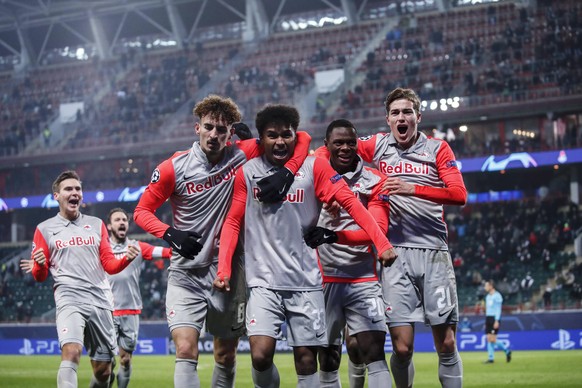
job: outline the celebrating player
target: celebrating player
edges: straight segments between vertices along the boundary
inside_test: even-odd
[[[393,349],[391,360],[391,369],[397,388],[413,386],[414,368],[412,361],[414,336],[414,322],[423,321],[431,326],[435,345],[439,359],[438,376],[443,387],[462,387],[462,362],[457,349],[455,336],[458,319],[458,307],[455,276],[447,243],[447,230],[443,216],[443,205],[462,205],[466,203],[467,193],[453,153],[448,144],[441,140],[430,138],[417,130],[421,119],[420,101],[415,92],[409,89],[397,88],[388,94],[385,102],[387,124],[390,128],[390,134],[378,134],[367,140],[359,141],[359,151],[364,160],[374,163],[388,178],[385,186],[390,192],[389,236],[397,251],[399,259],[392,267],[383,269],[382,286]]]
[[[293,350],[299,387],[319,387],[316,357],[318,347],[327,344],[325,314],[321,275],[314,249],[307,247],[302,234],[316,225],[323,202],[338,201],[372,238],[380,253],[380,260],[388,265],[396,258],[392,247],[374,220],[353,194],[343,179],[331,167],[328,162],[320,158],[308,157],[300,168],[284,201],[274,204],[262,204],[257,200],[258,180],[278,172],[293,154],[297,140],[296,131],[299,124],[299,114],[295,108],[283,105],[268,105],[257,114],[256,123],[265,156],[248,161],[236,176],[233,200],[220,237],[219,270],[213,285],[222,290],[230,290],[232,259],[244,220],[245,273],[250,295],[245,316],[251,351],[253,380],[256,387],[279,387],[280,378],[273,360],[277,340],[280,336],[283,322],[288,321],[287,338]]]
[[[485,311],[486,315],[485,332],[487,336],[487,344],[488,358],[485,363],[494,363],[494,351],[497,346],[505,352],[507,362],[511,361],[512,352],[508,348],[503,342],[497,340],[497,335],[499,330],[502,310],[503,298],[499,292],[495,289],[493,280],[489,280],[484,283],[484,288],[486,292],[485,299]]]
[[[121,365],[117,377],[118,387],[123,388],[128,386],[131,375],[131,362],[132,354],[136,347],[139,329],[139,317],[142,307],[142,301],[139,283],[143,260],[151,260],[155,258],[169,259],[171,255],[171,248],[156,247],[146,243],[127,239],[127,233],[129,225],[128,216],[125,210],[121,208],[114,208],[108,214],[106,226],[109,232],[110,241],[113,253],[117,259],[122,259],[131,245],[140,248],[137,256],[127,268],[119,273],[107,276],[113,293],[114,307],[113,317]],[[35,261],[22,259],[20,265],[21,269],[26,273],[31,272]],[[113,373],[110,380],[113,381]]]
[[[213,290],[212,283],[216,275],[219,235],[227,210],[230,206],[236,170],[248,160],[259,155],[261,151],[255,138],[233,144],[229,142],[235,130],[233,123],[240,121],[241,117],[238,107],[231,99],[212,95],[199,102],[194,109],[194,114],[199,120],[195,125],[195,132],[201,138],[194,142],[190,150],[178,152],[155,169],[151,179],[135,210],[134,217],[137,224],[154,236],[165,239],[174,250],[169,270],[166,309],[168,323],[176,349],[176,361],[174,375],[174,387],[198,387],[200,383],[197,372],[199,335],[205,321],[207,330],[214,335],[214,347],[215,365],[212,381],[212,387],[230,387],[234,386],[236,349],[239,337],[244,333],[244,315],[246,295],[242,270],[236,269],[241,265],[239,253],[232,287],[239,291],[226,294]],[[262,182],[260,193],[261,199],[267,202],[287,193],[294,174],[298,170],[307,154],[311,138],[307,133],[301,133],[295,155],[278,174]],[[168,198],[172,206],[173,216],[173,226],[169,226],[158,219],[154,213]]]
[[[117,383],[119,388],[124,388],[128,386],[132,371],[131,362],[133,352],[136,348],[139,328],[139,317],[142,307],[142,301],[139,283],[143,260],[151,260],[155,258],[170,259],[172,252],[171,248],[156,247],[146,243],[126,238],[129,225],[128,214],[123,208],[115,208],[109,211],[107,219],[107,228],[110,233],[111,244],[113,252],[116,258],[121,257],[127,252],[129,246],[139,247],[140,252],[129,267],[120,273],[108,276],[114,298],[114,309],[113,316],[117,341],[119,348],[120,367],[117,376]]]
[[[368,371],[369,387],[390,387],[392,382],[384,353],[384,346],[386,331],[381,287],[378,281],[376,259],[369,237],[343,209],[336,217],[324,210],[319,217],[318,226],[310,230],[305,236],[306,243],[313,248],[318,246],[317,250],[323,274],[326,317],[328,328],[328,346],[319,348],[320,380],[323,387],[340,387],[339,370],[342,349],[341,345],[344,328],[347,323],[347,333],[355,338],[354,346],[350,346],[348,354],[353,364],[350,370],[363,361]],[[347,119],[334,120],[328,125],[324,143],[330,155],[331,166],[342,175],[347,184],[376,220],[383,233],[387,232],[389,211],[387,192],[382,187],[387,178],[378,170],[363,166],[363,162],[357,154],[357,133],[353,124]],[[350,373],[350,386],[363,385],[363,379],[359,379]]]
[[[60,213],[38,225],[35,231],[31,256],[34,261],[32,273],[35,280],[41,282],[46,279],[50,270],[54,280],[54,292],[56,308],[56,321],[59,343],[61,350],[61,362],[57,376],[57,387],[77,387],[77,371],[84,343],[93,368],[91,387],[108,387],[109,381],[112,371],[111,365],[116,350],[114,326],[112,314],[113,307],[111,290],[106,275],[120,272],[136,258],[139,252],[138,248],[132,245],[128,247],[126,256],[116,259],[112,251],[105,224],[98,218],[82,214],[80,210],[83,194],[79,177],[75,171],[65,171],[59,175],[52,185],[54,199],[58,201]]]

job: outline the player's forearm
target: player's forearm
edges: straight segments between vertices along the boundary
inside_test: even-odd
[[[426,200],[445,205],[455,205],[462,206],[466,203],[467,195],[467,190],[463,187],[451,187],[441,188],[426,186],[415,185],[415,196]]]
[[[109,257],[101,256],[101,262],[104,269],[107,273],[111,275],[116,274],[120,272],[128,266],[131,262],[125,255],[120,259],[116,259],[113,254]]]
[[[341,189],[335,194],[335,198],[340,205],[351,215],[354,220],[369,236],[380,253],[384,252],[392,247],[385,235],[378,226],[374,219],[362,204],[347,187]]]
[[[290,160],[285,163],[285,167],[290,170],[293,174],[297,173],[297,172],[304,162],[309,153],[309,149],[311,142],[311,136],[307,132],[301,131],[297,131],[297,143],[295,147],[294,152]]]
[[[152,210],[141,206],[139,203],[134,212],[134,220],[139,227],[158,238],[163,238],[164,233],[170,226],[164,223],[157,218]]]

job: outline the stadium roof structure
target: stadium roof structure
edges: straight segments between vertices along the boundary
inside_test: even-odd
[[[179,47],[185,42],[195,42],[199,37],[199,32],[206,27],[239,23],[243,38],[251,40],[258,34],[268,34],[284,15],[318,11],[329,11],[346,16],[349,21],[357,21],[359,13],[370,4],[381,3],[395,7],[400,2],[396,0],[286,0],[0,0],[0,57],[11,57],[19,64],[35,66],[42,63],[42,57],[49,51],[69,46],[73,48],[81,46],[92,47],[97,56],[105,59],[113,55],[115,46],[124,40],[153,35],[173,39]],[[434,4],[434,0],[420,1]]]

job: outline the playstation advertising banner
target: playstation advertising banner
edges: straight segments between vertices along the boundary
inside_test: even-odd
[[[514,351],[527,350],[559,350],[582,349],[582,330],[561,330],[549,330],[525,332],[516,332],[500,333],[497,339],[503,342]],[[37,339],[23,338],[21,339],[0,340],[0,354],[9,355],[60,355],[57,339]],[[134,355],[166,355],[175,353],[175,349],[170,339],[166,338],[143,338],[139,340]],[[487,339],[484,333],[467,332],[463,333],[458,332],[457,337],[459,351],[486,351]],[[415,352],[431,352],[435,351],[432,334],[426,333],[417,333],[415,341]],[[201,337],[198,350],[202,353],[212,354],[213,350],[213,339],[208,337]],[[250,346],[247,338],[242,338],[239,344],[238,353],[250,353]],[[291,352],[292,348],[288,346],[287,341],[283,340],[277,342],[277,352]],[[385,352],[388,354],[392,352],[392,347],[390,336],[386,335]]]
[[[506,343],[513,350],[559,350],[582,349],[582,312],[549,312],[547,313],[530,313],[506,315],[502,316],[501,327],[498,339]],[[60,353],[54,324],[42,324],[16,325],[2,324],[0,328],[0,354],[27,355],[48,355]],[[174,354],[175,350],[165,322],[140,322],[140,337],[134,354],[146,355],[151,354],[161,355]],[[457,335],[457,342],[460,351],[486,351],[486,336],[484,332],[485,316],[468,316],[462,318]],[[415,351],[426,352],[434,352],[433,338],[429,327],[422,324],[416,324]],[[213,353],[213,339],[209,335],[200,338],[199,349],[200,353]],[[242,353],[250,353],[249,339],[243,338],[239,344],[238,351]],[[292,352],[285,339],[277,341],[277,352]],[[392,344],[389,335],[386,336],[385,351],[389,354],[392,350]]]

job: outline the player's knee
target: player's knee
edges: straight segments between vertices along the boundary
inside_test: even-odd
[[[264,351],[255,349],[254,351],[253,349],[251,355],[253,368],[258,371],[264,371],[270,368],[273,363],[273,356]]]
[[[112,372],[111,364],[105,363],[100,363],[98,366],[94,367],[94,375],[97,380],[101,382],[105,382],[109,380],[111,376]]]
[[[193,345],[193,344],[186,342],[180,342],[176,343],[176,358],[189,359],[197,359],[198,354],[198,350]]]
[[[329,348],[321,348],[318,354],[320,366],[321,370],[326,372],[338,370],[340,365],[341,357],[341,353],[334,346]]]
[[[131,363],[131,353],[124,353],[120,358],[120,364],[126,369],[130,367]]]
[[[236,359],[236,351],[228,351],[226,352],[219,352],[215,353],[214,358],[215,358],[215,362],[226,367],[231,367],[235,365]]]
[[[317,371],[317,347],[295,347],[294,350],[294,356],[295,366],[297,374],[302,375],[311,375]]]
[[[406,361],[412,358],[414,349],[412,345],[405,343],[400,343],[394,344],[393,342],[393,351],[396,357],[401,360]]]
[[[62,350],[61,348],[62,359],[67,361],[71,361],[77,364],[79,364],[82,351],[82,349],[81,345],[74,343],[68,343],[63,345]]]
[[[456,348],[456,341],[454,336],[446,336],[440,346],[437,346],[437,351],[440,353],[451,353],[455,352]]]

